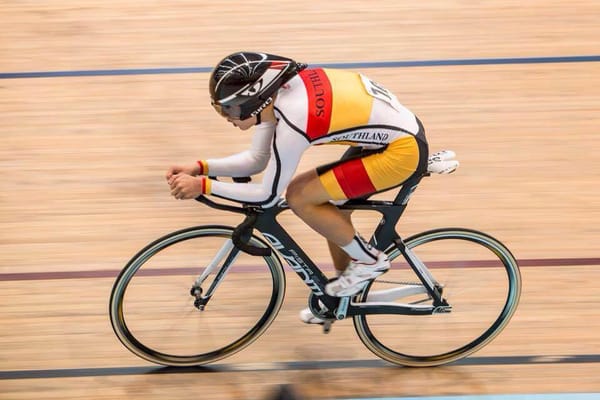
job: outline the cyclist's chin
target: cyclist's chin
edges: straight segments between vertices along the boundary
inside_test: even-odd
[[[230,121],[234,126],[243,131],[245,131],[249,129],[255,125],[256,121],[255,117],[252,117],[245,120],[236,120]]]

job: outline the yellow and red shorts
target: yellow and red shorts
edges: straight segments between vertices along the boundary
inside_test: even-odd
[[[365,150],[357,155],[352,154],[356,148],[351,148],[340,161],[317,168],[317,172],[322,184],[333,200],[342,200],[362,197],[378,192],[384,191],[400,185],[413,175],[416,171],[422,172],[426,168],[427,152],[427,144],[413,136],[407,136],[398,139],[391,143],[382,151],[371,151]]]

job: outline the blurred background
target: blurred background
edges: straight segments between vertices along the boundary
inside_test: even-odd
[[[212,399],[266,399],[284,384],[292,384],[300,398],[371,398],[413,396],[600,392],[600,299],[598,295],[600,212],[598,184],[600,177],[598,127],[600,123],[600,4],[596,1],[446,1],[330,1],[326,2],[266,1],[203,2],[199,1],[57,1],[0,1],[0,177],[4,185],[0,198],[0,399],[59,398],[181,398],[192,395]],[[207,88],[208,72],[190,72],[184,68],[207,71],[225,55],[238,50],[256,50],[287,56],[313,65],[357,63],[355,69],[384,84],[424,122],[431,150],[453,149],[462,165],[454,175],[433,177],[420,186],[397,230],[404,236],[442,226],[462,226],[486,231],[504,242],[522,263],[523,291],[520,307],[508,328],[470,362],[429,369],[398,368],[378,361],[357,339],[350,321],[338,322],[329,336],[299,321],[296,314],[306,303],[306,288],[288,271],[288,296],[277,320],[259,341],[213,370],[165,371],[130,354],[114,337],[106,311],[114,276],[137,251],[151,241],[174,230],[201,224],[237,224],[240,218],[216,212],[194,202],[171,199],[164,175],[170,165],[231,154],[248,148],[252,136],[234,128],[212,111]],[[332,264],[322,240],[288,212],[280,220],[327,272]],[[328,146],[308,150],[299,172],[336,159],[345,149]],[[370,63],[424,61],[420,66],[373,67]],[[356,222],[367,229],[377,219],[359,216]]]

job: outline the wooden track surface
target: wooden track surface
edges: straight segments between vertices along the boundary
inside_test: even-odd
[[[486,231],[504,242],[524,262],[522,302],[515,318],[501,336],[467,362],[433,369],[396,368],[380,362],[357,340],[350,320],[336,324],[330,336],[297,321],[297,311],[305,305],[306,288],[289,272],[287,300],[276,322],[257,343],[209,371],[162,371],[130,354],[113,335],[107,315],[107,302],[114,275],[143,245],[172,230],[207,223],[236,224],[240,218],[216,213],[193,202],[170,199],[164,177],[168,165],[245,150],[251,137],[237,131],[213,113],[207,97],[207,74],[169,74],[16,79],[0,79],[0,179],[3,183],[0,205],[0,399],[60,398],[155,399],[201,396],[210,399],[263,399],[277,384],[292,383],[309,398],[408,396],[413,395],[600,392],[600,311],[598,249],[600,210],[599,194],[600,62],[503,64],[370,69],[361,71],[386,85],[424,122],[432,150],[453,149],[462,163],[456,175],[428,177],[419,187],[398,230],[405,235],[440,226],[462,226]],[[227,53],[244,48],[284,54],[309,63],[600,55],[600,3],[595,1],[471,2],[466,1],[386,2],[334,1],[316,4],[287,1],[224,3],[188,2],[50,2],[0,2],[0,73],[210,66]],[[281,219],[315,260],[330,265],[322,240],[290,214]],[[300,167],[302,171],[338,157],[344,149],[332,146],[309,149]],[[355,218],[360,230],[367,233],[376,219],[370,215]],[[57,279],[63,271],[74,279]]]

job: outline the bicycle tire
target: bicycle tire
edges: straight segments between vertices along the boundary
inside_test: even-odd
[[[424,253],[429,257],[437,252],[426,244],[436,243],[436,248],[445,248],[442,241],[449,244],[448,248],[461,244],[470,249],[477,250],[477,254],[487,254],[490,259],[471,261],[458,260],[451,263],[438,262],[439,269],[432,269],[427,260],[423,260],[436,279],[438,275],[450,277],[457,286],[464,285],[465,289],[452,297],[453,286],[444,287],[443,297],[450,295],[449,301],[454,309],[448,314],[433,314],[429,316],[386,316],[385,323],[393,326],[385,326],[382,317],[371,315],[358,315],[354,317],[354,325],[359,337],[369,350],[381,358],[395,364],[416,367],[425,367],[446,364],[468,356],[484,347],[505,328],[517,308],[521,289],[521,278],[517,261],[510,251],[499,241],[487,234],[474,230],[459,228],[443,228],[423,232],[407,238],[404,242],[420,259]],[[472,292],[479,292],[476,284],[468,282],[468,275],[484,280],[488,284],[486,288],[492,287],[491,282],[500,288],[492,290],[502,300],[502,304],[495,305],[488,298],[490,293],[471,295],[475,300],[466,300]],[[379,280],[389,279],[389,273],[372,282],[357,296],[356,301],[365,302],[370,290],[377,286]],[[394,244],[387,252],[389,258],[392,262],[402,253]],[[453,320],[451,316],[455,313],[466,316]],[[415,345],[423,343],[423,351]],[[407,347],[407,351],[397,349],[396,347]],[[458,341],[466,337],[466,344]],[[399,320],[405,323],[401,326],[397,324]],[[410,268],[404,268],[405,276]],[[471,329],[479,333],[472,334]],[[461,303],[464,297],[465,303]]]
[[[123,345],[136,355],[153,363],[171,366],[192,366],[206,364],[233,355],[249,345],[262,335],[275,318],[283,302],[285,291],[285,274],[281,263],[274,250],[269,256],[259,257],[249,256],[236,249],[227,251],[237,256],[224,276],[204,310],[200,311],[193,304],[195,298],[189,292],[201,270],[197,265],[213,257],[216,250],[230,240],[234,229],[228,226],[210,225],[194,227],[174,232],[157,239],[138,252],[126,265],[117,278],[112,288],[109,306],[110,319],[114,332]],[[248,244],[260,247],[270,247],[264,240],[252,235]],[[239,293],[240,284],[244,286],[244,293]],[[211,281],[217,273],[211,273]],[[240,327],[242,323],[249,325]]]

